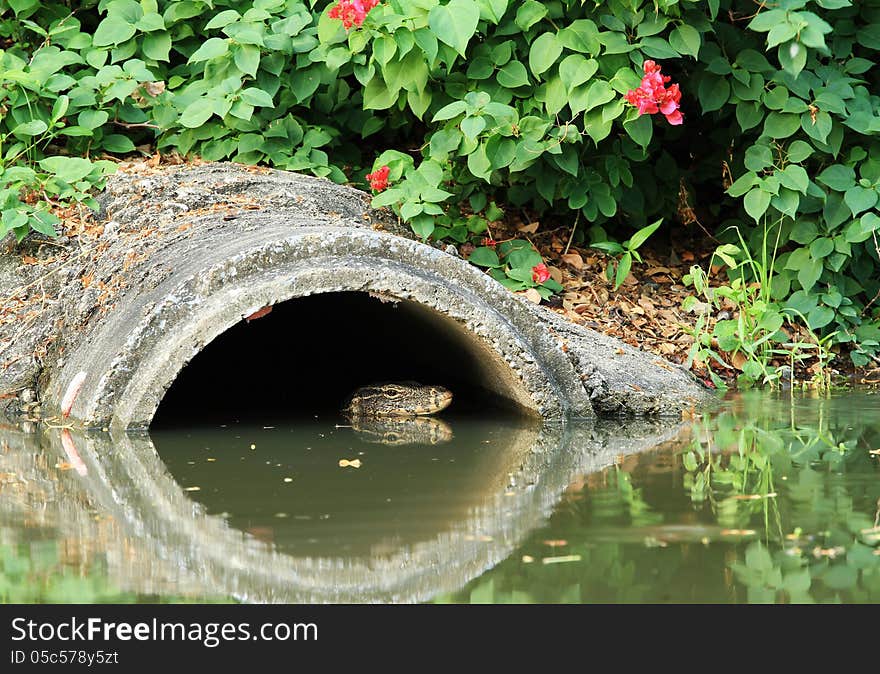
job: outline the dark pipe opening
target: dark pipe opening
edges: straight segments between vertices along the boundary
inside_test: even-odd
[[[510,401],[489,391],[486,379],[485,351],[449,325],[449,319],[408,301],[383,301],[366,293],[340,292],[297,298],[275,305],[271,313],[250,322],[241,321],[212,341],[183,368],[161,401],[151,428],[234,422],[263,423],[338,414],[346,397],[358,386],[375,382],[409,380],[446,386],[454,392],[453,404],[443,412],[442,417],[490,413],[511,414],[522,413]]]

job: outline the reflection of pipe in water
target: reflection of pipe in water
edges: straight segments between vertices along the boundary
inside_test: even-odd
[[[377,535],[375,545],[357,554],[295,555],[233,528],[222,517],[210,515],[176,483],[161,460],[149,436],[70,433],[67,441],[61,433],[49,431],[43,448],[38,447],[36,437],[17,435],[14,440],[22,452],[42,451],[66,457],[72,440],[85,472],[66,471],[48,505],[56,509],[59,534],[87,538],[96,534],[95,510],[113,519],[116,534],[107,535],[106,516],[101,541],[114,584],[139,593],[230,596],[249,602],[415,602],[458,589],[510,555],[534,529],[544,524],[567,486],[579,476],[604,469],[625,455],[640,452],[676,435],[680,428],[647,421],[579,425],[511,428],[503,443],[507,450],[486,458],[478,467],[473,489],[462,496],[453,518],[436,523],[436,531],[422,535],[418,540]]]

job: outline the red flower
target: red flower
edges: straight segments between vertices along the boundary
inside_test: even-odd
[[[377,192],[386,189],[388,185],[388,178],[390,171],[389,166],[385,165],[373,173],[367,174],[366,178],[369,182],[372,189]]]
[[[540,263],[532,268],[532,278],[534,282],[539,284],[543,283],[550,278],[550,274],[548,269],[545,263]]]
[[[339,0],[338,4],[334,5],[328,13],[328,17],[341,20],[346,30],[353,26],[360,27],[363,23],[367,15],[375,6],[379,4],[379,0]]]
[[[678,84],[671,84],[667,89],[665,84],[671,81],[670,77],[661,75],[661,67],[651,60],[646,60],[643,65],[644,74],[639,88],[627,92],[625,99],[639,110],[639,114],[655,114],[659,112],[663,114],[671,125],[679,125],[683,123],[683,117],[679,109],[681,94]]]
[[[486,247],[493,248],[495,248],[498,242],[492,238],[488,237],[486,237],[482,239],[482,245]]]

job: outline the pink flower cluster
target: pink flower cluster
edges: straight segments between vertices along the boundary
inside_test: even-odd
[[[374,172],[366,175],[366,178],[370,184],[371,188],[375,191],[382,191],[388,187],[389,181],[388,181],[390,170],[389,166],[385,165]]]
[[[532,267],[532,278],[535,283],[541,284],[548,280],[551,276],[548,268],[545,263],[541,263]]]
[[[328,17],[341,20],[345,29],[349,29],[353,26],[360,27],[364,22],[367,15],[374,7],[378,5],[380,0],[339,0],[337,4],[332,7],[328,13]]]
[[[655,114],[659,112],[663,114],[671,125],[679,125],[683,123],[683,116],[679,109],[681,95],[678,84],[671,84],[668,88],[664,85],[670,81],[671,77],[660,75],[661,67],[652,60],[646,60],[643,65],[644,75],[638,89],[628,91],[625,96],[626,100],[638,109],[640,114]]]

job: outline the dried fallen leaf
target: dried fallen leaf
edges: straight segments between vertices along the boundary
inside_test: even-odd
[[[576,269],[580,270],[584,268],[584,261],[580,254],[576,252],[571,252],[561,256],[562,261]]]
[[[736,352],[731,356],[730,360],[733,366],[738,370],[742,371],[748,359],[743,352]]]
[[[273,305],[267,305],[245,316],[245,320],[249,323],[250,321],[258,319],[265,316],[273,311]]]
[[[523,292],[523,295],[532,303],[537,305],[541,303],[541,297],[537,290],[533,288],[529,288]]]
[[[535,233],[538,229],[540,225],[540,221],[536,221],[518,226],[517,229],[518,231],[523,233],[530,234]]]

